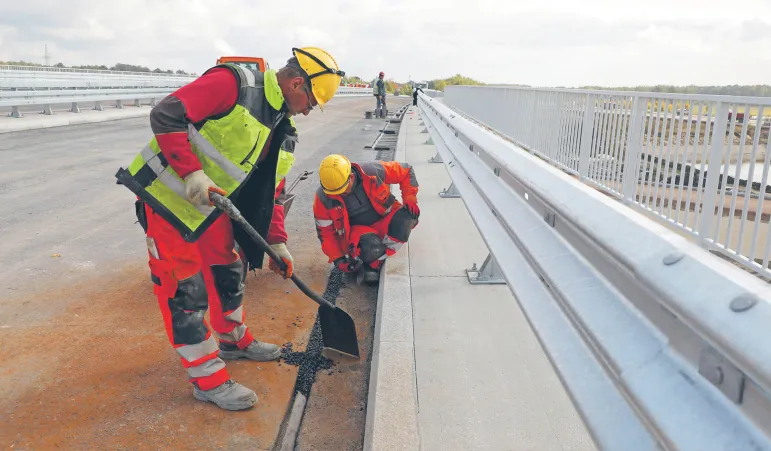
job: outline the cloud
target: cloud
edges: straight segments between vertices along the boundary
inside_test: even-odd
[[[644,2],[620,2],[616,0],[552,0],[545,2],[482,0],[462,3],[433,0],[373,0],[365,2],[329,0],[322,6],[309,0],[286,2],[253,2],[246,0],[222,0],[216,5],[210,0],[125,0],[117,3],[100,0],[31,0],[4,2],[0,16],[0,60],[42,61],[46,44],[56,63],[113,65],[118,62],[202,73],[224,54],[263,56],[275,68],[281,67],[291,55],[291,47],[311,45],[328,49],[346,73],[372,79],[381,69],[396,80],[440,78],[460,73],[489,83],[523,83],[540,86],[667,84],[767,84],[771,58],[763,51],[771,45],[771,29],[763,18],[771,15],[771,4],[764,0],[745,0],[740,9],[752,15],[736,15],[736,4],[717,0],[648,0]]]

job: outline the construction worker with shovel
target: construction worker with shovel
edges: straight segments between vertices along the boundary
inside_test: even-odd
[[[319,166],[320,187],[316,191],[313,209],[318,237],[323,251],[331,263],[344,272],[356,274],[358,283],[372,283],[379,280],[380,267],[386,258],[395,254],[408,239],[413,228],[417,226],[420,212],[417,202],[418,184],[413,168],[409,164],[400,162],[374,161],[352,163],[345,156],[334,154],[326,157]],[[402,202],[398,201],[391,192],[389,184],[399,184],[401,192]]]
[[[247,269],[262,268],[264,252],[239,223],[234,222],[211,202],[210,193],[218,193],[239,208],[248,226],[266,237],[272,254],[281,258],[283,270],[271,259],[269,267],[287,278],[292,277],[293,259],[286,246],[286,234],[283,230],[283,214],[274,214],[277,207],[276,197],[283,182],[280,167],[280,149],[295,130],[289,119],[296,114],[306,115],[317,106],[321,109],[335,95],[343,73],[331,55],[318,47],[293,48],[293,56],[282,69],[261,72],[229,64],[215,66],[194,81],[171,94],[153,108],[150,119],[154,137],[126,169],[120,169],[116,175],[118,181],[137,195],[136,214],[145,231],[151,276],[169,339],[187,371],[195,399],[211,402],[226,410],[242,410],[257,403],[257,396],[252,390],[231,380],[224,361],[239,358],[266,361],[278,359],[281,351],[277,345],[259,341],[246,325],[242,300]],[[208,307],[214,335],[203,318]]]

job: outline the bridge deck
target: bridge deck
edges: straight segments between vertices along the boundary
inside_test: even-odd
[[[2,134],[0,142],[0,291],[0,445],[5,449],[234,449],[271,450],[292,398],[298,367],[282,362],[227,362],[234,379],[257,391],[260,401],[252,410],[234,413],[194,400],[178,357],[168,342],[150,280],[143,234],[134,216],[133,194],[115,183],[114,172],[127,164],[152,135],[146,118]],[[350,285],[342,289],[336,301],[350,310],[362,332],[362,362],[319,373],[310,400],[298,449],[358,449],[363,435],[368,350],[366,337],[374,291]],[[257,337],[276,343],[293,342],[295,351],[304,351],[318,307],[290,283],[266,270],[247,277],[244,303],[248,322]],[[288,179],[292,182],[303,169],[316,170],[322,157],[333,151],[351,154],[376,139],[377,126],[364,131],[362,110],[373,107],[372,97],[335,100],[322,113],[297,118],[301,141],[296,152],[297,161]],[[315,173],[294,190],[297,196],[286,222],[298,274],[316,291],[324,292],[331,268],[319,247],[311,211],[318,178]],[[48,121],[51,126],[56,118],[32,115],[19,119],[1,118],[8,121]],[[325,414],[347,420],[329,428],[322,420]],[[103,111],[108,116],[121,112]],[[60,113],[65,118],[75,113]]]

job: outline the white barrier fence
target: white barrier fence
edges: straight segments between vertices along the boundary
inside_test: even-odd
[[[52,105],[71,103],[70,112],[80,112],[79,103],[94,103],[94,109],[103,110],[102,102],[115,102],[116,107],[122,108],[122,101],[133,100],[135,106],[140,106],[141,100],[148,99],[151,106],[180,87],[194,80],[196,77],[174,78],[154,77],[143,75],[112,74],[108,76],[104,74],[62,72],[66,77],[59,79],[33,77],[26,81],[17,83],[12,79],[5,79],[0,65],[0,108],[11,108],[9,116],[17,118],[23,117],[20,106],[41,106],[43,114],[53,114]],[[344,97],[372,95],[372,88],[338,87],[337,96]],[[43,74],[47,77],[58,72],[27,72],[19,71],[15,74]],[[26,89],[4,89],[15,83]],[[124,87],[115,88],[109,86],[118,86],[123,83]],[[68,89],[61,89],[64,85]]]
[[[771,288],[760,279],[710,253],[688,239],[620,203],[534,155],[533,147],[554,158],[570,149],[556,129],[541,132],[548,122],[562,127],[563,121],[538,115],[541,105],[554,105],[541,98],[520,111],[505,107],[493,90],[446,89],[446,98],[458,106],[489,108],[503,116],[482,116],[502,121],[498,126],[512,126],[531,146],[532,154],[425,95],[420,96],[421,116],[439,153],[430,161],[444,164],[453,182],[440,196],[461,197],[491,253],[479,272],[468,272],[471,283],[506,283],[517,300],[599,449],[616,450],[680,449],[684,450],[771,449],[771,346]],[[574,139],[582,136],[591,143],[593,126],[575,130],[577,120],[602,114],[596,108],[584,110],[569,102],[578,112],[571,121]],[[589,161],[580,166],[589,179]],[[482,98],[459,97],[474,92]]]
[[[706,248],[732,259],[749,270],[767,278],[771,277],[771,224],[769,220],[771,202],[766,202],[766,195],[771,192],[769,185],[769,122],[762,117],[771,114],[771,98],[766,98],[521,88],[449,86],[445,90],[446,103],[456,110],[489,127],[531,152],[611,195],[694,238]]]
[[[0,66],[0,90],[42,90],[65,89],[104,89],[137,88],[178,88],[194,80],[195,76],[187,75],[165,74],[149,72],[132,72],[110,71],[87,70],[47,67]]]

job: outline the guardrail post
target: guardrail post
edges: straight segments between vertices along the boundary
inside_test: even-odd
[[[8,115],[15,118],[19,118],[23,117],[23,115],[19,109],[19,107],[17,106],[12,106],[12,112]]]
[[[151,98],[150,101],[150,105],[151,107],[155,107],[157,104],[156,100],[155,98]]]
[[[53,115],[52,106],[49,104],[46,105],[45,104],[42,113],[42,114],[49,115]]]
[[[123,109],[122,101],[121,100],[117,100],[116,103],[116,109]]]
[[[582,124],[581,140],[579,150],[579,167],[578,169],[580,180],[584,181],[588,176],[590,159],[591,155],[592,139],[594,128],[594,118],[596,98],[595,94],[588,94],[586,100],[585,109]]]
[[[489,252],[481,267],[478,270],[475,262],[471,269],[466,269],[467,278],[470,284],[507,284],[500,269],[495,259]]]
[[[96,101],[93,109],[99,111],[103,111],[104,109],[100,101]]]
[[[697,232],[702,243],[705,244],[707,239],[712,236],[712,228],[715,221],[713,216],[716,205],[718,188],[721,171],[723,152],[728,123],[728,113],[729,107],[728,103],[720,102],[716,106],[716,115],[712,129],[712,140],[708,157],[707,164],[708,168],[706,172],[706,186],[699,219],[699,224]]]
[[[639,166],[642,152],[642,144],[644,137],[643,131],[647,110],[648,98],[638,97],[633,100],[633,108],[631,122],[627,135],[627,139],[622,172],[622,195],[625,203],[634,203],[637,197],[638,167]]]
[[[70,111],[74,113],[80,113],[80,110],[78,106],[78,102],[72,102],[71,110]]]
[[[141,104],[140,99],[135,99],[134,104],[133,106],[136,107],[141,107]]]
[[[452,182],[451,181],[451,185],[439,193],[439,196],[443,198],[460,198],[461,196],[459,192]]]

